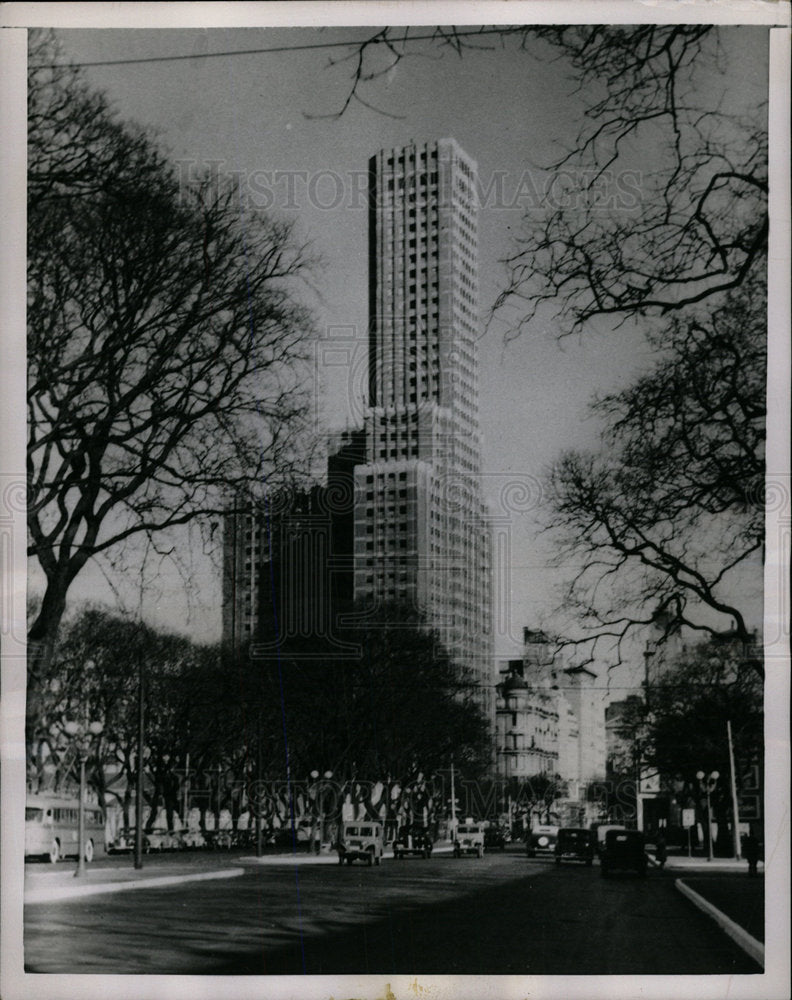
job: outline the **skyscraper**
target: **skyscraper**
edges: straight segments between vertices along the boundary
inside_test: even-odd
[[[323,564],[314,566],[312,585],[300,587],[293,573],[271,572],[278,560],[291,558],[289,549],[272,541],[290,535],[254,516],[228,524],[224,601],[227,641],[254,638],[265,617],[250,592],[274,589],[255,581],[266,573],[275,581],[290,579],[294,600],[318,600],[317,586],[354,598],[357,617],[376,623],[378,609],[387,604],[410,605],[438,633],[453,659],[472,674],[480,704],[494,723],[490,537],[482,495],[476,359],[479,325],[478,310],[476,165],[451,138],[377,153],[369,162],[369,277],[368,404],[363,427],[330,440],[327,496],[312,499],[309,506],[327,514],[329,523],[314,522],[328,542],[321,548]],[[317,621],[317,614],[282,607],[278,621]],[[301,532],[309,525],[308,508],[297,510]],[[294,508],[277,516],[294,518]],[[242,611],[233,617],[231,601]]]
[[[481,492],[476,359],[478,310],[476,165],[452,139],[379,152],[369,163],[369,409],[365,418],[366,462],[355,468],[354,597],[362,603],[410,602],[439,633],[453,658],[474,674],[483,708],[492,713],[492,639],[489,535]]]

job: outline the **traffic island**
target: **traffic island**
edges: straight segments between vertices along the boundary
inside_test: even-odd
[[[764,968],[765,957],[764,936],[764,880],[737,876],[709,877],[675,879],[675,887],[697,907],[714,920],[723,931],[736,942],[740,948]]]
[[[89,873],[84,881],[75,882],[72,872],[54,873],[49,878],[37,878],[33,884],[28,883],[24,889],[24,905],[67,901],[95,895],[140,889],[163,887],[191,882],[231,878],[243,875],[245,868],[233,867],[222,870],[196,872],[192,870],[175,872],[171,871],[166,875],[153,875],[149,872],[137,872],[133,870],[97,869]]]

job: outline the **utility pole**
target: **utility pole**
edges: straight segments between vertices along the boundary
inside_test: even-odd
[[[139,664],[138,687],[138,731],[137,754],[137,781],[135,814],[136,830],[134,864],[134,869],[141,869],[143,865],[142,858],[143,812],[143,787],[145,726],[144,699],[144,667],[142,659]]]
[[[452,839],[455,839],[457,821],[456,816],[455,782],[453,758],[451,758],[451,825]]]
[[[254,798],[255,806],[256,857],[261,857],[263,853],[262,822],[261,809],[261,767],[262,763],[261,746],[261,717],[259,713],[257,721],[257,761],[256,784],[256,793]]]
[[[730,720],[727,720],[727,735],[729,755],[732,808],[733,842],[735,858],[741,860],[741,851],[739,833],[739,817],[733,747],[731,724]]]
[[[187,752],[185,760],[185,781],[183,793],[183,814],[185,827],[187,825],[188,813],[188,808],[190,765],[190,756]]]

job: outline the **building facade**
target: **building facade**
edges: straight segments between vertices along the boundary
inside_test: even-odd
[[[354,565],[354,597],[360,605],[372,607],[396,601],[418,609],[439,635],[454,660],[470,672],[485,710],[492,715],[493,665],[490,538],[482,495],[476,352],[478,324],[476,165],[452,139],[379,152],[369,163],[369,408],[365,416],[366,462],[355,468]]]
[[[369,279],[368,404],[362,427],[330,438],[327,485],[258,513],[233,515],[226,524],[223,604],[225,641],[236,645],[261,633],[268,620],[267,602],[277,609],[276,633],[309,628],[336,629],[335,601],[347,608],[353,601],[356,618],[376,623],[378,609],[394,603],[417,611],[438,634],[454,661],[468,672],[480,705],[494,723],[494,696],[490,534],[482,495],[476,345],[479,329],[478,307],[476,163],[451,139],[378,152],[369,162]]]
[[[569,794],[576,799],[589,782],[604,778],[606,769],[605,706],[593,672],[581,666],[567,666],[554,641],[542,632],[525,628],[523,657],[501,663],[501,681],[497,686],[496,729],[497,772],[504,779],[528,779],[536,775],[556,775],[567,784]]]

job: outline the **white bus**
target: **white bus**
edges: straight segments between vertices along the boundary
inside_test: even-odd
[[[25,857],[41,857],[55,863],[61,858],[78,855],[79,801],[75,798],[66,798],[49,795],[29,795],[26,802],[25,821]],[[89,862],[96,857],[103,857],[106,853],[104,812],[98,804],[84,804],[84,859]]]

